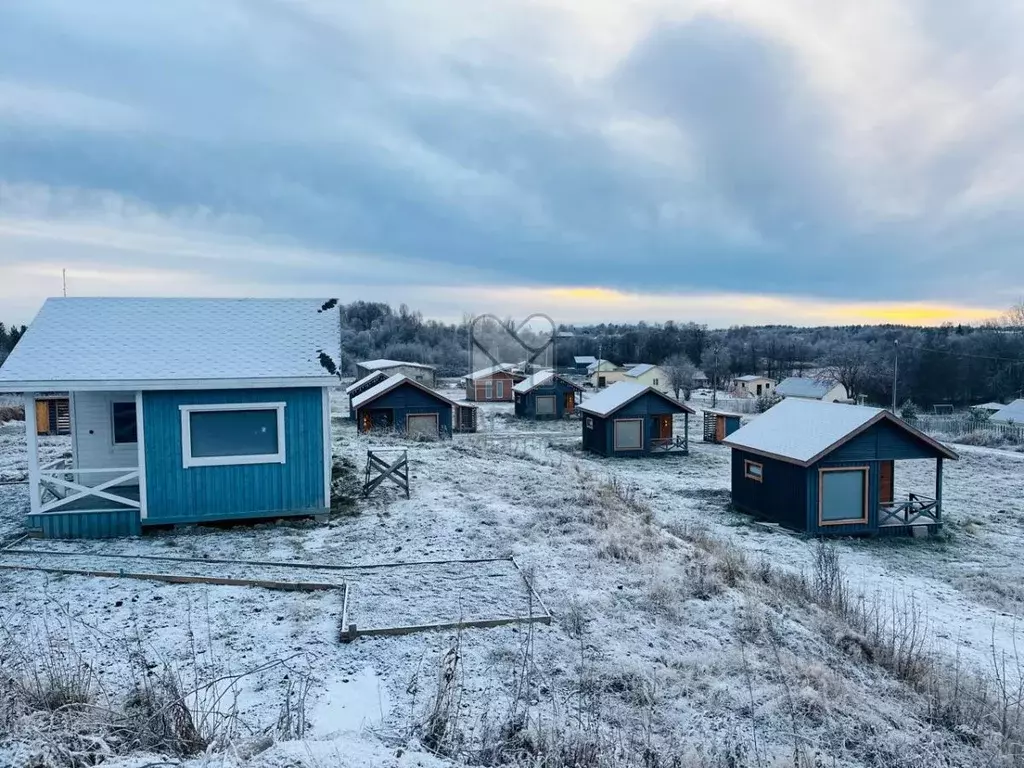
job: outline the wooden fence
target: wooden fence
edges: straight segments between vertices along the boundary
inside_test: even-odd
[[[909,422],[914,426],[929,434],[936,434],[951,438],[957,438],[976,434],[990,436],[995,439],[1001,438],[1011,442],[1024,443],[1024,425],[995,423],[970,417],[965,415],[942,416],[932,415],[922,415]]]

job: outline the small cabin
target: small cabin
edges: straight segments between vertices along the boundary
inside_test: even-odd
[[[453,431],[457,433],[475,433],[478,429],[478,408],[474,405],[463,402],[456,402],[454,408],[454,414]]]
[[[451,436],[453,429],[453,410],[457,404],[443,395],[402,374],[396,374],[357,396],[353,401],[357,428],[360,433],[383,432],[392,432],[414,438],[434,439]]]
[[[788,377],[779,383],[775,390],[776,394],[784,398],[790,397],[814,400],[825,402],[845,402],[850,399],[846,387],[842,384],[829,379],[806,377]]]
[[[734,378],[733,383],[733,391],[739,395],[745,397],[759,397],[769,394],[774,391],[776,384],[775,380],[763,376],[753,375],[745,375]]]
[[[659,366],[645,363],[641,363],[629,367],[624,373],[624,381],[628,381],[651,386],[664,392],[671,393],[671,384],[667,372]]]
[[[721,443],[728,437],[741,428],[741,414],[719,410],[704,410],[704,429],[703,436],[704,442],[713,443]]]
[[[618,382],[589,398],[577,408],[583,415],[582,433],[584,449],[605,456],[628,456],[635,457],[658,453],[678,452],[688,453],[689,415],[694,414],[693,409],[658,390],[650,386],[627,382]],[[674,417],[680,414],[684,417],[683,436],[675,434]]]
[[[602,359],[588,366],[588,380],[592,387],[602,389],[613,384],[624,380],[625,376],[626,368],[615,364],[607,360]]]
[[[325,515],[329,510],[331,469],[330,390],[338,384],[329,355],[341,348],[337,316],[324,309],[330,302],[307,300],[49,298],[0,371],[0,390],[25,395],[29,504],[27,532],[49,538],[100,538],[137,534],[150,526],[235,520]],[[69,392],[71,455],[46,464],[39,461],[37,392]]]
[[[513,386],[526,377],[510,364],[498,364],[474,372],[466,377],[466,399],[470,401],[485,402],[513,402]]]
[[[590,366],[597,363],[597,358],[591,355],[585,355],[581,356],[574,356],[573,360],[574,364],[574,369],[577,374],[584,375],[588,372],[589,365]]]
[[[958,460],[957,453],[885,410],[853,405],[826,403],[801,399],[786,399],[738,430],[723,442],[732,449],[732,502],[735,509],[794,530],[817,535],[894,534],[936,530],[942,526],[942,488],[944,460]],[[898,469],[900,461],[930,461],[934,467],[934,488],[905,487]]]
[[[355,419],[355,409],[352,403],[355,398],[388,378],[388,375],[381,371],[374,371],[358,380],[346,388],[345,393],[349,399],[349,415],[351,419]]]
[[[37,436],[67,436],[71,434],[70,398],[66,396],[43,395],[38,397],[35,403]]]
[[[583,388],[550,370],[536,373],[515,385],[514,390],[515,405],[514,409],[516,418],[541,420],[550,419],[560,419],[574,413]]]
[[[402,374],[413,380],[430,387],[436,387],[436,370],[434,366],[416,362],[387,359],[375,359],[356,363],[356,379],[362,379],[374,372],[381,372],[387,377],[398,374]]]

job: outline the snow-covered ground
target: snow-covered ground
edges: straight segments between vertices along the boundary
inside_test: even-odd
[[[115,700],[132,682],[134,653],[204,679],[231,677],[232,694],[247,739],[274,730],[297,680],[308,686],[305,739],[278,744],[252,760],[257,764],[349,764],[331,753],[377,755],[362,764],[431,765],[422,752],[404,752],[435,697],[443,657],[457,642],[460,654],[458,707],[467,739],[478,738],[512,706],[528,658],[530,705],[550,720],[596,720],[623,742],[643,740],[674,754],[747,752],[746,765],[791,757],[797,718],[803,735],[833,765],[888,765],[880,747],[924,756],[939,742],[950,765],[971,765],[972,754],[964,743],[949,745],[921,713],[916,695],[874,666],[854,661],[831,640],[819,612],[764,597],[755,585],[730,583],[726,553],[714,554],[717,572],[709,573],[694,531],[735,545],[753,564],[765,559],[775,568],[810,569],[815,542],[762,529],[729,509],[729,450],[699,442],[699,420],[691,420],[692,455],[614,461],[584,454],[579,447],[579,422],[537,423],[514,420],[511,404],[481,404],[481,432],[438,443],[409,443],[413,497],[380,493],[322,525],[311,521],[164,532],[125,542],[31,542],[51,550],[371,566],[383,562],[516,557],[556,620],[553,624],[361,639],[341,645],[339,591],[291,592],[0,571],[0,631],[23,647],[42,647],[72,629],[75,651],[92,664],[100,697]],[[945,495],[946,535],[934,540],[841,540],[836,545],[855,589],[916,603],[935,637],[928,650],[990,668],[994,654],[1013,654],[1024,572],[1020,551],[1024,538],[1024,455],[962,446],[960,462],[947,464]],[[531,598],[513,578],[467,567],[461,571],[405,568],[353,577],[356,610],[374,610],[377,600],[359,607],[362,579],[392,615],[407,609],[409,624],[461,615],[503,615]],[[335,452],[362,468],[368,447],[405,442],[356,435],[342,397],[335,401]],[[25,485],[0,485],[0,538],[17,532],[27,504]],[[0,476],[13,477],[25,462],[21,425],[0,426]],[[932,464],[909,462],[897,466],[897,493],[932,490]],[[54,439],[46,456],[67,449]]]

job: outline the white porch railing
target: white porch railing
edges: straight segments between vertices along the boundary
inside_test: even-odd
[[[40,503],[39,512],[45,513],[57,510],[89,497],[95,497],[127,507],[141,509],[140,501],[117,493],[111,490],[140,479],[139,467],[125,468],[70,469],[59,465],[65,464],[63,459],[40,467],[38,488]],[[84,485],[83,478],[92,475],[116,475],[94,486]],[[53,498],[48,501],[47,494]]]

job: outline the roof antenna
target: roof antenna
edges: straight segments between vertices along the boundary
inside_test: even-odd
[[[66,272],[66,268],[62,270],[63,297],[67,299],[67,285]]]

